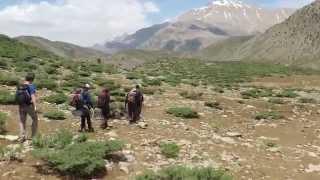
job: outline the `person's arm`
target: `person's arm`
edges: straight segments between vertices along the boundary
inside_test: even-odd
[[[91,96],[92,95],[88,94],[88,106],[89,104],[90,108],[94,108],[94,107]]]
[[[36,87],[33,85],[29,85],[28,88],[28,90],[31,96],[31,101],[33,105],[35,110],[37,110],[37,104],[36,91]]]
[[[36,95],[35,93],[31,95],[32,102],[34,106],[34,109],[37,110],[37,103],[36,98],[37,100]]]

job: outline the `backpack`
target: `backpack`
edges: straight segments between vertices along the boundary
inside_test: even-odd
[[[17,86],[16,97],[15,96],[16,100],[16,103],[17,101],[18,105],[30,105],[32,104],[32,100],[31,96],[29,92],[29,86],[26,84],[22,84]]]
[[[104,108],[108,102],[108,95],[106,94],[102,94],[104,93],[100,94],[98,97],[97,106],[99,108]]]
[[[79,109],[84,106],[84,103],[81,97],[81,95],[77,94],[75,94],[72,98],[71,102],[70,103],[71,106],[76,108]]]
[[[134,91],[130,91],[128,94],[128,102],[135,103],[136,101],[135,102],[137,93],[134,89]]]

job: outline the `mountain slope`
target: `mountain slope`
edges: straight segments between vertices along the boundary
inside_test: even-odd
[[[255,36],[239,36],[237,37],[231,37],[225,40],[215,43],[200,51],[197,54],[200,58],[211,61],[225,61],[240,60],[240,58],[235,56],[235,52],[239,51],[240,46],[254,37]]]
[[[94,59],[101,58],[103,59],[107,57],[107,54],[104,53],[99,51],[88,48],[86,48],[75,45],[68,43],[56,41],[50,41],[50,40],[39,37],[27,36],[21,36],[16,38],[14,38],[21,42],[25,44],[37,47],[51,52],[61,57],[75,59]]]
[[[214,0],[206,6],[201,8],[191,10],[183,14],[172,21],[163,25],[158,25],[143,29],[134,34],[104,44],[106,49],[116,49],[120,50],[127,49],[140,49],[138,48],[157,50],[161,49],[173,51],[196,51],[204,48],[216,42],[235,36],[246,36],[264,32],[268,28],[285,20],[288,16],[292,14],[294,10],[290,9],[264,9],[245,4],[237,0]],[[139,36],[146,37],[139,41]]]
[[[239,53],[243,58],[248,60],[263,61],[261,60],[290,65],[304,66],[320,68],[320,1],[317,1],[299,10],[284,22],[271,28],[263,34],[258,36],[244,44],[242,46]]]
[[[0,35],[0,57],[9,58],[19,59],[20,58],[35,57],[42,58],[55,59],[59,57],[57,56],[52,53],[36,47],[27,45],[20,42],[16,40],[4,35]]]

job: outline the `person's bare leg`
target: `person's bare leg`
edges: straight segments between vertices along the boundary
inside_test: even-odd
[[[20,118],[19,116],[20,120],[19,122],[20,130],[20,140],[21,142],[25,141],[26,137],[26,127],[27,113],[25,107],[19,107],[19,114]]]

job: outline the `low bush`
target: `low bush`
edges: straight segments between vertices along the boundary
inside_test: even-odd
[[[123,147],[123,143],[119,141],[109,141],[105,142],[76,142],[68,145],[63,148],[59,149],[49,149],[35,150],[36,156],[47,162],[48,166],[64,175],[70,175],[74,177],[89,177],[98,173],[105,172],[105,162],[104,158],[109,154],[113,152],[121,150]]]
[[[317,102],[318,101],[312,98],[300,98],[299,101],[300,103],[309,104],[316,104]]]
[[[113,91],[119,89],[121,86],[120,85],[115,83],[115,81],[106,79],[104,78],[98,78],[96,79],[95,80],[95,84],[96,84],[102,87],[107,88],[111,91]]]
[[[57,74],[58,73],[58,69],[55,67],[49,66],[45,66],[47,67],[44,67],[45,72],[49,74]]]
[[[201,98],[203,94],[204,93],[200,93],[193,91],[184,91],[178,94],[182,95],[181,96],[188,99],[197,100],[201,99]]]
[[[1,134],[5,133],[6,129],[6,123],[8,116],[6,113],[0,112],[0,134]]]
[[[277,112],[273,111],[269,111],[267,112],[261,112],[257,114],[256,113],[255,119],[258,120],[264,120],[262,119],[271,120],[276,120],[284,118],[285,117]]]
[[[274,104],[285,104],[285,101],[283,99],[279,98],[272,98],[267,101]]]
[[[199,118],[199,117],[198,113],[191,109],[192,108],[186,107],[171,107],[173,108],[169,108],[167,111],[168,114],[171,114],[177,117],[187,118],[188,119],[195,118]]]
[[[220,110],[224,109],[222,108],[220,103],[218,102],[205,102],[205,104],[204,105],[208,107]]]
[[[288,89],[285,90],[277,94],[276,96],[282,98],[295,98],[299,96],[299,95],[292,90]]]
[[[0,104],[7,105],[12,105],[16,104],[15,95],[15,94],[9,91],[5,90],[0,90]]]
[[[13,161],[17,161],[21,162],[22,160],[22,153],[21,153],[23,149],[22,145],[13,146],[7,145],[9,146],[5,147],[0,146],[0,161],[8,161],[6,162]]]
[[[68,96],[66,96],[66,95],[62,93],[58,93],[58,94],[51,95],[44,98],[45,101],[52,104],[62,104],[67,102],[68,100]]]
[[[42,89],[46,88],[47,89],[51,90],[55,90],[58,86],[55,80],[51,79],[42,79],[40,80],[36,80],[35,85],[36,83],[37,88]]]
[[[10,86],[14,86],[18,85],[19,81],[19,78],[12,74],[6,74],[0,73],[0,84]]]
[[[176,143],[171,142],[169,143],[164,143],[160,144],[160,148],[161,152],[165,157],[170,158],[177,158],[179,156],[180,148]]]
[[[255,98],[264,97],[269,97],[273,96],[273,91],[270,89],[253,89],[249,90],[246,90],[248,91],[241,92],[242,97],[245,99]]]
[[[45,117],[51,120],[65,120],[66,118],[65,113],[59,110],[49,110],[48,112],[44,113],[44,117]]]
[[[173,166],[161,170],[157,172],[149,171],[146,172],[141,175],[138,176],[134,179],[139,180],[189,180],[232,180],[233,178],[224,171],[222,170],[218,170],[211,167],[206,167],[192,168],[181,166]]]
[[[156,79],[144,78],[143,80],[143,84],[146,86],[161,86],[162,82],[160,79]]]
[[[33,147],[37,149],[48,149],[52,148],[57,149],[62,149],[66,147],[67,145],[71,144],[73,139],[73,135],[70,131],[63,129],[62,129],[53,134],[45,136],[43,135],[39,135],[34,138],[33,137],[32,143]]]

